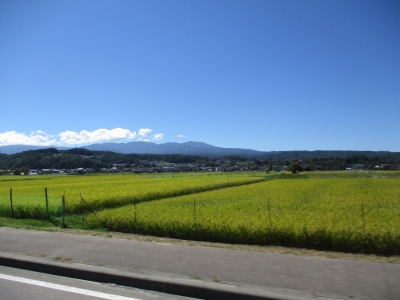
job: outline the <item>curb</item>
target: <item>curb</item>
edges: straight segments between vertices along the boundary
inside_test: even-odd
[[[298,297],[293,295],[285,295],[272,292],[262,291],[256,291],[230,285],[179,278],[169,278],[156,275],[144,275],[132,272],[128,272],[115,269],[75,263],[65,263],[34,257],[20,255],[7,253],[0,253],[0,265],[55,275],[90,281],[106,283],[111,283],[119,285],[132,287],[188,297],[214,300],[212,299],[249,300],[303,300],[311,298]]]

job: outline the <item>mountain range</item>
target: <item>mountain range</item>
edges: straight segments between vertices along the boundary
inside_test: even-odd
[[[257,150],[234,148],[226,148],[218,147],[201,142],[194,142],[192,141],[183,143],[169,142],[170,143],[157,144],[149,142],[142,142],[119,143],[113,143],[95,144],[83,147],[89,150],[100,151],[112,151],[118,153],[128,154],[132,153],[141,154],[175,154],[192,155],[216,157],[232,155],[247,157],[259,156],[265,152],[257,151]]]
[[[222,156],[235,155],[247,157],[252,156],[259,156],[265,152],[250,149],[228,148],[217,147],[201,142],[194,142],[176,143],[172,142],[160,144],[150,143],[152,142],[135,141],[137,142],[121,143],[107,143],[87,145],[82,147],[83,148],[94,151],[109,151],[124,154],[129,154],[133,153],[138,154],[173,154],[194,155],[216,157]],[[60,150],[67,150],[67,147],[47,146],[12,145],[8,146],[0,146],[0,153],[9,154],[13,154],[25,151],[32,150],[46,149],[51,147]]]
[[[399,152],[375,151],[349,151],[345,150],[341,151],[335,150],[329,151],[325,150],[315,151],[259,151],[250,149],[234,148],[227,148],[219,147],[204,143],[191,141],[182,143],[171,142],[159,144],[148,142],[136,141],[125,143],[110,143],[94,144],[81,147],[93,151],[109,151],[124,154],[172,154],[193,155],[207,157],[240,156],[246,158],[269,159],[309,159],[327,157],[348,157],[354,155],[360,155],[386,157],[389,152],[391,157],[398,157],[400,154]],[[7,154],[12,154],[30,150],[46,149],[51,147],[60,150],[67,150],[72,148],[49,146],[45,147],[41,146],[13,145],[9,146],[0,146],[0,153]]]

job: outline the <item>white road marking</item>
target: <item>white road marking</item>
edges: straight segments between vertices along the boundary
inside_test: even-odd
[[[13,276],[0,273],[0,279],[2,279],[28,284],[44,287],[57,290],[69,292],[79,294],[96,297],[103,299],[114,300],[140,300],[142,299],[132,298],[116,295],[93,291],[84,289],[67,286],[52,283],[41,281],[29,279],[26,278]]]

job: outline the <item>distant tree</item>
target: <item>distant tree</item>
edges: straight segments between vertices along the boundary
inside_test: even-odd
[[[20,175],[24,174],[25,175],[29,175],[30,171],[29,168],[23,167],[19,168],[16,168],[13,173],[13,175]]]
[[[216,165],[215,159],[213,158],[212,158],[208,159],[208,160],[204,162],[204,165],[207,167],[215,167]]]
[[[301,165],[298,161],[294,161],[296,162],[292,162],[288,167],[289,172],[290,171],[294,174],[300,172],[304,171],[303,170],[303,169]]]
[[[253,171],[255,171],[259,170],[259,166],[255,165],[254,165],[249,168]]]
[[[265,165],[265,171],[267,174],[272,170],[272,166],[270,165]]]
[[[256,159],[253,160],[253,161],[255,165],[260,166],[262,165],[262,162],[260,160]]]

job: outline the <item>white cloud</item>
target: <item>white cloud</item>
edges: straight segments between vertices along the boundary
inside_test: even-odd
[[[151,129],[145,128],[141,128],[138,133],[138,140],[141,141],[149,141],[148,136],[152,131]]]
[[[73,131],[68,131],[62,132],[58,135],[60,138],[60,142],[64,144],[81,144],[96,143],[110,141],[126,140],[130,140],[136,137],[136,132],[132,131],[132,132],[127,129],[116,128],[111,130],[105,129],[98,129],[92,132],[84,130],[78,133]]]
[[[15,131],[9,131],[4,133],[0,133],[0,146],[13,145],[27,145],[44,146],[48,146],[57,144],[57,141],[50,138],[52,137],[45,132],[40,130],[35,132],[30,132],[29,136],[24,133],[19,133]]]
[[[163,139],[163,135],[161,132],[160,134],[156,134],[153,136],[153,140],[162,140]]]
[[[184,136],[183,134],[180,134],[176,137],[181,138],[185,137]]]
[[[131,140],[136,138],[141,141],[160,140],[164,139],[162,133],[151,135],[152,130],[147,128],[141,128],[138,132],[127,130],[129,129],[118,128],[110,129],[110,130],[102,128],[92,131],[84,130],[79,132],[71,131],[66,131],[62,132],[57,135],[51,135],[41,130],[31,131],[28,134],[11,131],[0,133],[0,146],[13,145],[55,146],[65,145],[66,146],[79,144],[78,145],[97,143],[126,140]]]
[[[145,128],[141,128],[139,131],[138,135],[142,137],[147,137],[152,131],[151,129]]]

